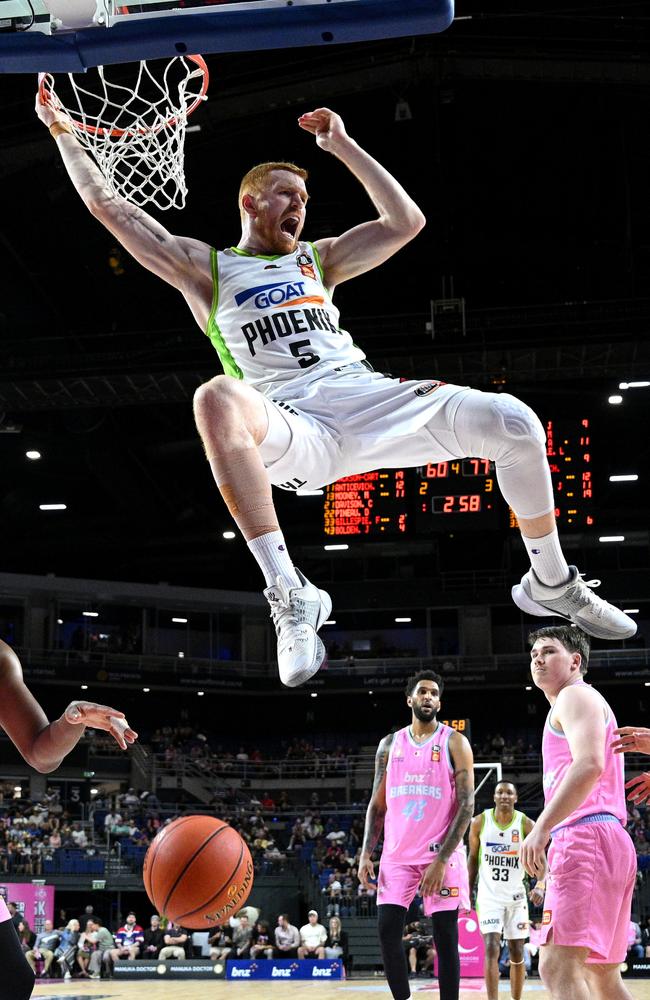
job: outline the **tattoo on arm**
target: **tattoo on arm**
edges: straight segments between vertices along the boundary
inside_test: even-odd
[[[440,850],[439,858],[446,862],[459,844],[472,819],[474,804],[473,772],[465,767],[455,772],[456,795],[458,806],[458,810]]]
[[[362,846],[362,853],[372,854],[382,834],[386,809],[378,800],[380,790],[385,777],[390,748],[393,740],[393,733],[381,740],[378,747],[375,760],[375,772],[371,796],[367,811]]]

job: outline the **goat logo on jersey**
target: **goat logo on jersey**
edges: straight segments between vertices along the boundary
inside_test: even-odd
[[[255,307],[260,310],[270,308],[281,308],[288,304],[294,304],[311,303],[319,305],[323,304],[324,300],[322,296],[311,296],[305,294],[305,285],[303,281],[285,282],[273,282],[249,288],[235,294],[235,302],[240,307],[252,299]]]

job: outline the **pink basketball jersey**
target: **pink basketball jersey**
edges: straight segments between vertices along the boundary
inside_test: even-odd
[[[613,814],[624,826],[627,821],[627,815],[624,782],[624,764],[623,755],[616,755],[610,747],[615,738],[614,731],[617,727],[616,719],[610,707],[600,693],[591,688],[602,703],[606,719],[604,770],[588,796],[579,807],[563,820],[559,826],[566,826],[585,816],[602,813]],[[543,766],[543,781],[545,800],[547,804],[551,801],[573,759],[566,736],[551,725],[552,708],[548,715],[544,729],[542,746]],[[591,687],[584,682],[578,682],[586,687]]]
[[[433,859],[445,838],[458,809],[455,793],[454,771],[449,751],[449,738],[454,730],[440,722],[437,729],[426,741],[418,742],[413,739],[409,726],[395,733],[390,751],[386,775],[386,814],[384,822],[384,841],[382,861],[397,861],[403,864],[427,864]]]

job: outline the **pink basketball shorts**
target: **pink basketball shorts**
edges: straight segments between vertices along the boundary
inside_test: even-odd
[[[619,821],[613,817],[610,821],[586,816],[587,822],[578,822],[560,829],[554,834],[548,857],[549,873],[540,938],[540,944],[552,943],[563,946],[589,948],[587,963],[602,964],[621,963],[626,957],[632,897],[637,874],[637,859],[631,839]]]
[[[418,864],[403,864],[390,860],[380,861],[377,896],[377,904],[395,904],[408,909],[416,894],[423,875],[430,862]],[[444,882],[439,894],[423,897],[424,912],[427,916],[437,912],[456,909],[470,910],[470,902],[467,863],[465,849],[461,846],[452,855],[447,865]]]

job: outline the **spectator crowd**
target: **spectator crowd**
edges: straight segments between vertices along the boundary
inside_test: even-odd
[[[34,935],[15,903],[9,902],[8,907],[28,963],[40,978],[89,979],[112,978],[116,962],[145,960],[161,962],[204,956],[216,961],[231,958],[291,958],[312,959],[345,957],[347,940],[338,917],[331,917],[327,928],[320,923],[317,911],[310,910],[305,924],[298,929],[287,914],[280,914],[272,931],[255,906],[247,906],[224,924],[204,933],[197,933],[153,915],[146,931],[139,923],[135,912],[129,912],[123,925],[111,932],[89,906],[81,918],[62,919],[56,928],[51,920],[46,920],[41,931]]]

